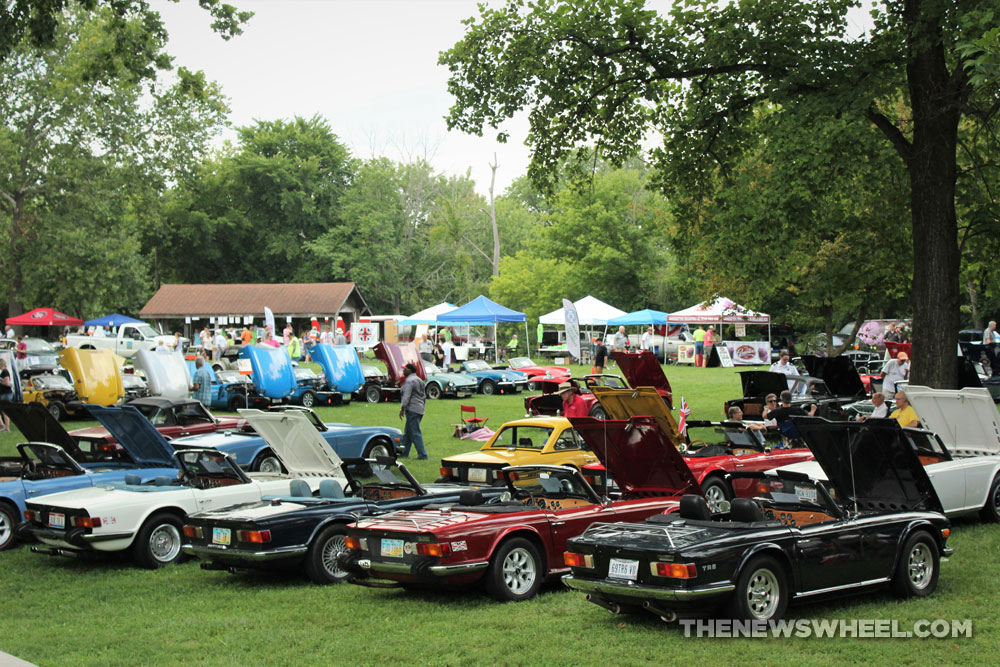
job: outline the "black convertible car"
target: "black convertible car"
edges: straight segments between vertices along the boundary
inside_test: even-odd
[[[795,418],[795,422],[830,481],[820,483],[796,473],[758,480],[758,497],[733,499],[729,513],[712,515],[701,496],[683,496],[679,513],[651,517],[641,524],[594,524],[582,535],[569,541],[565,562],[573,570],[562,578],[567,587],[587,593],[588,600],[613,612],[644,610],[669,621],[679,618],[722,614],[732,618],[763,620],[781,617],[790,601],[864,591],[887,583],[898,596],[925,596],[934,592],[938,581],[940,556],[952,552],[945,544],[951,528],[936,493],[906,435],[893,419],[835,423],[819,418]]]
[[[319,496],[312,496],[307,485],[291,482],[288,496],[265,498],[258,502],[241,504],[191,515],[183,529],[185,537],[183,553],[199,558],[203,569],[236,571],[242,569],[288,569],[303,568],[312,581],[319,584],[338,583],[349,575],[338,566],[337,557],[345,549],[345,525],[357,521],[359,517],[375,515],[402,509],[421,509],[433,504],[457,503],[463,491],[471,491],[473,487],[454,484],[438,484],[420,485],[403,464],[388,456],[368,459],[344,459],[342,467],[350,487],[344,491],[335,480],[326,480],[319,486]],[[484,489],[480,492],[486,497],[498,496],[503,489]]]

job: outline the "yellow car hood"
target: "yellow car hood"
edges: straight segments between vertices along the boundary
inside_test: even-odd
[[[442,459],[446,463],[458,463],[496,465],[506,466],[514,464],[517,459],[531,453],[523,451],[502,449],[495,449],[497,450],[471,452]]]

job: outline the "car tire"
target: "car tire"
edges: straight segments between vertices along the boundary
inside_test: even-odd
[[[711,511],[716,512],[720,511],[719,507],[719,503],[730,500],[732,495],[728,488],[727,484],[721,479],[714,476],[710,476],[703,481],[701,485],[703,493]]]
[[[441,398],[442,392],[441,386],[435,382],[431,382],[426,385],[425,390],[426,397],[431,400],[436,400]]]
[[[993,481],[987,495],[986,501],[980,512],[980,516],[983,521],[994,523],[1000,522],[1000,474]]]
[[[374,385],[369,385],[365,390],[365,398],[368,403],[376,404],[381,402],[382,397],[380,388]]]
[[[49,413],[56,421],[60,421],[64,420],[67,414],[65,406],[59,401],[53,401],[48,404],[46,408]]]
[[[239,397],[234,396],[229,399],[227,405],[230,412],[236,412],[247,403]]]
[[[375,438],[367,444],[363,454],[363,458],[386,457],[395,457],[394,449],[391,443],[382,438]]]
[[[939,553],[937,544],[932,536],[921,530],[913,533],[906,541],[899,557],[899,561],[891,583],[891,591],[898,597],[925,597],[931,594],[936,588],[939,572]]]
[[[606,413],[603,407],[598,404],[593,407],[590,413],[590,416],[596,419],[603,420],[607,419]]]
[[[485,579],[486,589],[490,596],[499,601],[519,601],[531,598],[537,593],[545,574],[542,568],[542,560],[536,547],[527,539],[515,537],[502,543],[497,549],[492,558]]]
[[[135,561],[141,566],[147,569],[157,569],[176,562],[181,558],[182,531],[183,523],[179,517],[172,513],[161,512],[148,519],[139,530],[132,548]]]
[[[315,393],[311,391],[307,391],[302,394],[301,399],[301,406],[308,408],[312,408],[316,403],[317,397]]]
[[[789,597],[788,576],[783,566],[771,556],[761,555],[750,560],[744,567],[738,579],[729,610],[733,619],[761,620],[780,619],[786,610]]]
[[[337,560],[338,555],[346,549],[345,541],[346,531],[343,525],[336,524],[328,526],[321,531],[310,546],[305,565],[306,573],[313,583],[323,585],[340,583],[348,577],[349,573],[341,569]]]
[[[11,548],[17,543],[16,530],[19,514],[16,508],[8,503],[4,502],[0,502],[0,552]]]
[[[285,473],[286,471],[279,458],[269,449],[265,449],[256,456],[253,461],[250,468],[252,472],[273,473]]]
[[[479,389],[480,393],[487,395],[493,395],[497,393],[497,384],[491,380],[486,379],[488,380],[484,380]]]

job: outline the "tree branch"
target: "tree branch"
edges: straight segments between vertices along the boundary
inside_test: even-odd
[[[895,125],[883,114],[870,107],[866,112],[866,116],[888,139],[905,163],[909,164],[912,157],[912,145]]]

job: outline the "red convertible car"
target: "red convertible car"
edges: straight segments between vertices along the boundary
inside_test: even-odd
[[[155,397],[148,397],[133,400],[129,404],[140,411],[167,440],[183,437],[244,427],[246,420],[237,418],[215,418],[198,400]],[[104,443],[109,444],[116,443],[115,439],[102,425],[69,431],[69,435],[78,442]]]
[[[550,381],[558,383],[569,381],[570,377],[570,370],[562,366],[537,366],[529,357],[515,357],[508,360],[508,365],[511,370],[515,370],[528,376],[529,387],[540,381]]]
[[[446,586],[466,584],[482,580],[491,596],[502,601],[520,601],[534,596],[545,577],[566,570],[562,556],[568,539],[579,535],[594,522],[639,521],[656,514],[677,511],[680,495],[698,491],[698,485],[670,440],[653,418],[643,417],[627,421],[607,422],[587,417],[571,420],[578,432],[614,472],[623,493],[615,501],[599,496],[576,469],[561,466],[529,465],[506,467],[502,472],[508,491],[485,503],[479,490],[464,491],[458,503],[412,511],[400,511],[348,525],[347,552],[340,555],[341,567],[355,575],[351,582],[363,585],[386,586],[368,577],[401,583],[432,583]]]
[[[672,390],[669,382],[654,354],[648,350],[636,353],[613,352],[612,356],[618,364],[627,382],[623,381],[621,377],[612,374],[588,375],[581,378],[571,378],[561,382],[570,382],[578,391],[588,408],[588,415],[600,419],[606,419],[605,411],[593,393],[593,387],[625,388],[630,387],[653,387],[660,395],[668,408],[672,408]],[[527,413],[533,415],[561,415],[562,400],[558,392],[559,382],[551,380],[538,383],[542,390],[543,394],[526,397],[524,401]]]
[[[731,499],[735,493],[726,478],[727,473],[737,471],[765,471],[776,467],[813,459],[813,453],[807,448],[786,449],[772,446],[760,436],[760,431],[749,430],[741,424],[730,422],[687,421],[687,434],[680,434],[676,423],[659,394],[648,388],[629,390],[595,388],[594,390],[609,419],[622,420],[634,416],[644,415],[653,417],[675,445],[698,482],[712,510],[719,511],[721,502]],[[584,466],[584,474],[592,486],[602,491],[617,480],[615,470],[606,473],[603,465],[597,463]],[[733,484],[750,486],[750,480],[738,479]],[[736,491],[745,491],[741,485]]]

